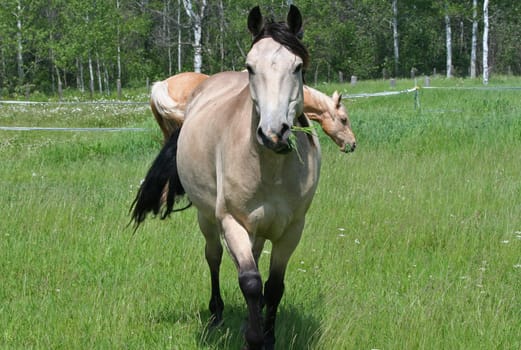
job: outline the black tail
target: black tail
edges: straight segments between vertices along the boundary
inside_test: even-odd
[[[181,129],[179,127],[170,137],[154,161],[145,178],[131,206],[131,221],[134,221],[136,229],[145,220],[148,213],[152,212],[155,216],[161,211],[161,219],[165,219],[170,213],[188,208],[191,204],[183,208],[174,210],[173,208],[176,198],[185,194],[185,192],[178,175],[177,162],[176,158],[177,154],[177,143],[179,135]],[[163,203],[162,198],[164,190],[168,184],[166,206],[162,209]]]

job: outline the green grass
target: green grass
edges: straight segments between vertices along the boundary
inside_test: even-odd
[[[308,215],[304,236],[288,267],[285,295],[280,308],[277,329],[277,347],[285,349],[520,349],[521,320],[521,99],[519,90],[420,90],[421,108],[415,110],[413,94],[346,100],[359,147],[354,154],[344,155],[322,134],[323,164],[319,189]],[[0,131],[0,237],[0,276],[0,348],[13,349],[238,349],[242,343],[241,326],[246,314],[234,266],[228,257],[223,260],[222,289],[225,305],[225,324],[217,331],[207,332],[209,277],[203,251],[204,241],[198,230],[193,209],[175,214],[168,220],[148,220],[134,235],[127,212],[142,178],[159,149],[161,135],[147,106],[106,106],[18,107],[0,105],[0,125],[73,127],[143,127],[149,131],[108,133],[29,131]],[[388,82],[359,82],[359,86],[318,86],[329,94],[334,89],[355,93],[388,90]],[[434,79],[431,86],[476,85],[473,81]],[[520,80],[502,78],[491,86],[520,86]],[[412,87],[412,81],[399,81],[397,89]],[[267,252],[261,262],[262,274],[266,275]]]

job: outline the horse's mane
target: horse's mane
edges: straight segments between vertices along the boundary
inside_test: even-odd
[[[282,45],[294,54],[300,57],[303,61],[303,69],[307,68],[309,61],[309,54],[307,49],[299,39],[300,33],[296,35],[290,31],[286,23],[284,22],[275,22],[271,19],[266,22],[264,26],[253,40],[252,46],[261,39],[270,37],[277,42]]]

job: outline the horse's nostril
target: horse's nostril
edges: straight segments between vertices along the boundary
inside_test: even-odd
[[[356,148],[356,142],[355,142],[351,144],[348,143],[346,144],[344,149],[342,150],[346,153],[354,152]]]
[[[285,135],[289,130],[290,128],[288,124],[284,123],[283,123],[280,133],[280,135],[281,137]]]
[[[265,137],[263,132],[261,128],[259,127],[257,130],[257,135],[262,138],[263,138]]]

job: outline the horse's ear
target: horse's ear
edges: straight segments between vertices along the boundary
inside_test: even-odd
[[[288,13],[286,21],[291,32],[297,36],[297,37],[302,38],[303,34],[302,22],[302,18],[301,14],[299,10],[296,6],[292,5],[290,5],[289,13]]]
[[[263,26],[263,19],[259,6],[256,6],[250,10],[250,12],[248,16],[248,28],[250,32],[254,37],[258,35],[260,32]]]
[[[339,108],[341,103],[342,98],[342,94],[337,91],[334,91],[332,98],[335,105],[335,108]]]

